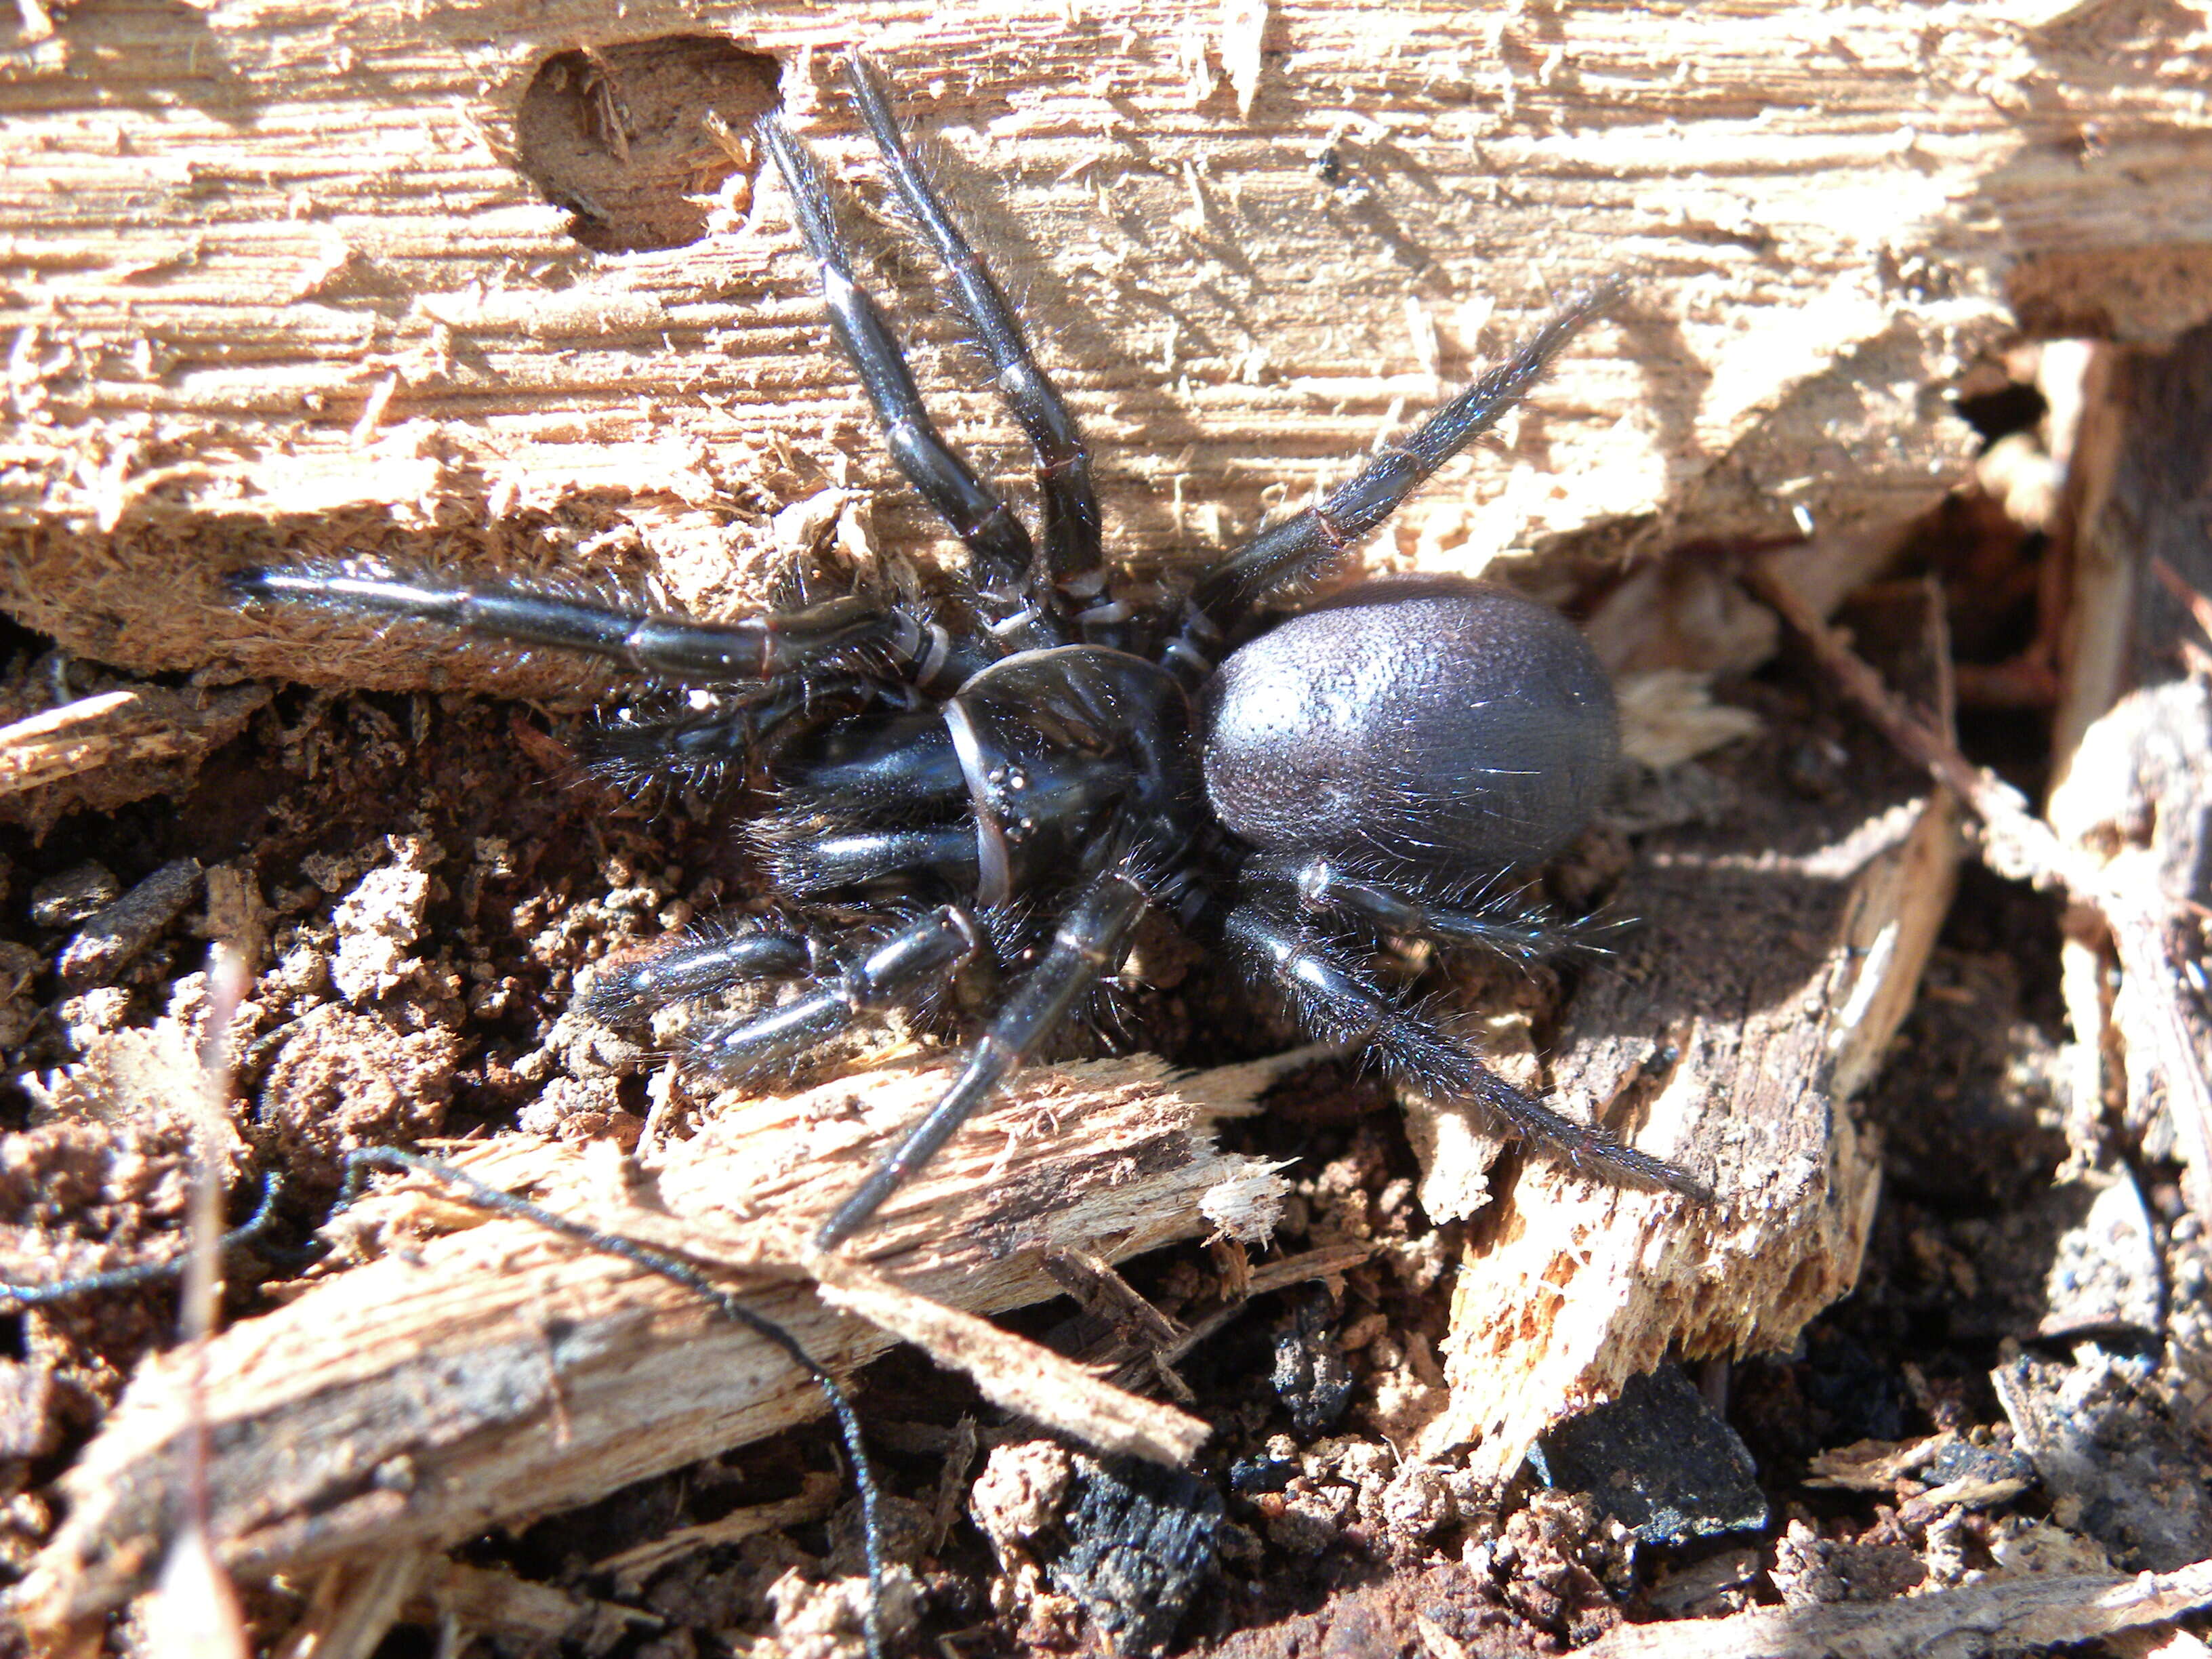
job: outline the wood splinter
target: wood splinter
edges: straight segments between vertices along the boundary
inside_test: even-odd
[[[410,1548],[437,1548],[491,1526],[571,1506],[814,1416],[821,1396],[787,1357],[664,1279],[516,1219],[482,1217],[420,1191],[386,1190],[362,1200],[347,1224],[387,1240],[383,1255],[319,1279],[283,1308],[224,1331],[205,1347],[200,1405],[211,1445],[206,1510],[222,1567],[242,1579],[310,1571]],[[1003,1332],[978,1340],[975,1319],[1058,1294],[1042,1254],[1056,1244],[1115,1261],[1212,1229],[1201,1206],[1221,1182],[1251,1182],[1257,1161],[1219,1152],[1210,1137],[1216,1119],[1245,1113],[1277,1068],[1248,1064],[1171,1080],[1164,1061],[1142,1058],[1037,1071],[951,1145],[866,1236],[867,1261],[823,1261],[830,1295],[818,1296],[794,1266],[799,1244],[894,1128],[927,1104],[945,1081],[939,1067],[884,1070],[724,1109],[692,1139],[671,1145],[641,1189],[611,1194],[603,1162],[576,1144],[503,1139],[454,1160],[472,1176],[562,1213],[753,1280],[746,1298],[835,1374],[848,1375],[891,1344],[859,1306],[972,1364],[987,1394],[1067,1432],[1158,1457],[1185,1457],[1206,1432],[1195,1419],[1130,1396]],[[144,1367],[64,1483],[71,1515],[15,1594],[27,1625],[52,1632],[97,1617],[145,1588],[165,1549],[190,1412],[180,1364],[166,1355]],[[1061,1133],[1035,1133],[1041,1109],[1077,1106]]]
[[[2081,849],[2068,845],[2014,788],[1985,768],[1973,766],[1949,739],[1915,717],[1836,630],[1819,617],[1769,562],[1759,562],[1746,571],[1746,584],[1804,640],[1824,671],[1887,738],[1976,812],[1984,828],[1978,848],[1984,863],[1999,876],[2059,890],[2104,919],[2128,984],[2145,999],[2157,1052],[2150,1058],[2165,1079],[2186,1167],[2185,1190],[2197,1215],[2212,1224],[2212,1087],[2198,1059],[2180,1001],[2182,981],[2170,941],[2179,921],[2179,907],[2160,892],[2116,879]]]

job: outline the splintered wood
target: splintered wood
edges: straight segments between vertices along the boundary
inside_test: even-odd
[[[230,1571],[260,1576],[449,1542],[500,1522],[575,1504],[818,1413],[820,1394],[784,1353],[666,1281],[518,1219],[488,1218],[436,1195],[399,1190],[366,1200],[341,1225],[380,1237],[385,1253],[306,1285],[295,1301],[225,1332],[208,1348],[200,1402],[215,1449],[208,1475],[210,1529]],[[1042,1252],[1068,1247],[1115,1261],[1210,1229],[1201,1206],[1218,1183],[1253,1179],[1252,1161],[1217,1152],[1206,1133],[1216,1117],[1243,1111],[1271,1070],[1236,1066],[1170,1083],[1156,1060],[1033,1072],[887,1207],[864,1242],[871,1267],[834,1264],[841,1301],[900,1306],[884,1322],[918,1326],[917,1297],[939,1304],[937,1328],[959,1322],[949,1309],[996,1313],[1058,1293]],[[632,1191],[623,1188],[619,1165],[575,1145],[507,1138],[459,1162],[477,1178],[720,1270],[833,1372],[849,1373],[891,1342],[879,1326],[824,1304],[798,1270],[806,1234],[849,1189],[887,1133],[933,1100],[946,1073],[927,1067],[863,1075],[723,1111]],[[18,1595],[25,1618],[48,1628],[86,1619],[146,1586],[182,1503],[179,1448],[191,1423],[183,1363],[174,1357],[147,1365],[66,1481],[71,1516]],[[1079,1435],[1101,1414],[1126,1435],[1114,1448],[1188,1456],[1204,1425],[1094,1382],[1054,1419]],[[1017,1400],[1022,1408],[1054,1413],[1049,1380]],[[983,1357],[987,1376],[1004,1376],[1018,1367],[1014,1352]]]
[[[1556,1163],[1531,1158],[1474,1224],[1455,1291],[1443,1362],[1449,1392],[1419,1443],[1430,1456],[1471,1446],[1470,1466],[1494,1480],[1510,1477],[1537,1437],[1562,1415],[1613,1397],[1626,1381],[1669,1357],[1740,1356],[1786,1347],[1812,1316],[1856,1283],[1879,1188],[1875,1152],[1843,1105],[1864,1083],[1908,1010],[1949,901],[1960,847],[1956,805],[1899,776],[1884,798],[1818,808],[1758,793],[1747,775],[1723,831],[1702,827],[1658,834],[1616,902],[1640,924],[1578,994],[1552,1075],[1562,1102],[1593,1103],[1608,1125],[1711,1184],[1713,1205],[1591,1182]]]
[[[2185,1659],[2203,1647],[2184,1632],[2169,1632],[2172,1646],[2155,1642],[2156,1629],[2212,1606],[2212,1561],[2168,1573],[2124,1577],[2033,1573],[1863,1605],[1762,1608],[1726,1619],[1622,1626],[1583,1651],[1592,1659],[1826,1659],[1846,1654],[1856,1659],[1904,1659],[1943,1652],[2014,1654],[2035,1652],[2140,1633],[2142,1646],[2112,1646],[2111,1651]]]
[[[252,687],[213,696],[139,688],[95,694],[0,728],[0,797],[29,790],[93,770],[109,770],[149,761],[173,759],[215,747],[235,735],[251,713],[266,701],[267,692]]]
[[[1625,267],[1643,279],[1622,319],[1582,339],[1497,448],[1457,465],[1410,509],[1376,562],[1448,570],[1601,532],[1617,547],[1892,526],[1932,505],[1974,449],[1938,392],[2015,316],[2154,338],[2203,313],[2212,234],[2200,20],[2184,8],[1778,1],[1765,7],[1257,7],[1152,1],[1103,27],[1060,5],[963,3],[873,9],[866,32],[1099,449],[1112,547],[1140,570],[1205,561],[1507,345],[1571,283]],[[78,651],[140,670],[223,664],[345,684],[488,684],[502,666],[345,631],[240,618],[213,580],[247,557],[359,550],[499,573],[623,570],[714,614],[755,604],[777,558],[774,511],[829,483],[881,487],[890,477],[850,373],[828,344],[787,207],[746,127],[775,102],[869,200],[872,161],[836,80],[852,18],[816,3],[462,0],[428,29],[406,11],[281,0],[244,9],[79,6],[16,46],[0,130],[9,424],[0,459],[0,605]],[[880,270],[950,434],[1019,492],[1028,461],[934,306],[934,271]],[[901,551],[941,535],[908,494],[880,489],[881,529]],[[574,690],[545,667],[501,683]]]
[[[1951,900],[1962,846],[1955,799],[1861,732],[1852,773],[1874,787],[1815,800],[1784,783],[1785,769],[1743,744],[1706,761],[1705,800],[1670,805],[1660,783],[1634,867],[1611,905],[1632,921],[1579,988],[1550,1070],[1557,1098],[1709,1184],[1712,1204],[1588,1179],[1554,1159],[1528,1158],[1501,1182],[1488,1169],[1500,1150],[1478,1121],[1439,1133],[1450,1108],[1425,1103],[1416,1121],[1430,1190],[1496,1192],[1470,1225],[1443,1351],[1444,1376],[1414,1440],[1432,1458],[1469,1448],[1468,1466],[1494,1480],[1510,1478],[1539,1435],[1563,1416],[1614,1397],[1626,1380],[1673,1357],[1742,1356],[1787,1347],[1812,1317],[1856,1283],[1878,1193],[1879,1164],[1845,1106],[1869,1082],[1909,1011]],[[1883,642],[1938,729],[1951,717],[1947,647],[1931,591],[1913,586],[1863,603],[1854,619]],[[1613,648],[1632,654],[1638,641],[1624,631]],[[1631,726],[1631,752],[1652,746]]]
[[[198,760],[238,734],[253,713],[268,702],[269,692],[259,686],[185,691],[137,685],[82,696],[0,726],[0,822],[20,823],[40,837],[68,811],[83,808],[104,811],[148,795],[187,787]]]
[[[2212,331],[2199,327],[2164,353],[2096,347],[2084,369],[2083,416],[2063,527],[2066,593],[2063,696],[2057,719],[2051,827],[2088,867],[2088,880],[2069,889],[2097,915],[2078,918],[2062,956],[2063,984],[2081,1059],[2077,1109],[2068,1132],[2084,1163],[2101,1156],[2100,1109],[2109,1086],[2124,1098],[2124,1123],[2148,1158],[2179,1157],[2192,1206],[2212,1226],[2212,1020],[2207,1018],[2201,967],[2212,886],[2212,549],[2203,532],[2212,491],[2203,435],[2212,421]]]

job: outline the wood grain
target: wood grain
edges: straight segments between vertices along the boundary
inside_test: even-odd
[[[335,1273],[276,1310],[228,1329],[208,1347],[200,1401],[210,1441],[207,1528],[230,1571],[258,1577],[451,1543],[491,1525],[570,1506],[818,1414],[822,1397],[785,1355],[678,1286],[519,1220],[486,1218],[432,1195],[403,1193],[374,1197],[340,1224],[382,1241],[373,1259]],[[1222,1182],[1249,1182],[1265,1167],[1215,1149],[1208,1131],[1217,1116],[1241,1113],[1274,1073],[1267,1064],[1224,1068],[1170,1083],[1156,1059],[1032,1071],[890,1206],[865,1242],[871,1264],[909,1291],[961,1308],[996,1313],[1059,1293],[1042,1253],[1060,1245],[1117,1260],[1211,1229],[1200,1206]],[[848,1375],[893,1340],[871,1323],[818,1300],[792,1263],[894,1125],[909,1120],[945,1083],[942,1069],[893,1067],[775,1099],[732,1103],[626,1193],[611,1149],[507,1136],[462,1162],[476,1178],[733,1274],[750,1302],[835,1372]],[[143,1588],[161,1559],[185,1478],[179,1449],[194,1409],[183,1352],[149,1363],[67,1477],[70,1516],[10,1603],[29,1623],[52,1630],[96,1613]]]
[[[216,579],[246,562],[349,549],[493,574],[629,580],[705,615],[749,611],[793,547],[789,507],[840,489],[859,538],[933,573],[949,544],[890,475],[849,371],[830,349],[781,189],[742,137],[775,96],[852,193],[845,210],[950,432],[1012,495],[1027,497],[1029,464],[881,187],[836,78],[840,55],[866,40],[1097,442],[1115,567],[1133,585],[1208,561],[1498,352],[1577,282],[1625,267],[1638,282],[1624,316],[1589,333],[1493,447],[1456,464],[1363,556],[1369,568],[1472,570],[1505,553],[1613,569],[1680,543],[1790,538],[1876,547],[1962,476],[1975,444],[1942,388],[2019,325],[2158,342],[2212,315],[2208,38],[2196,13],[2151,3],[1401,4],[842,4],[468,0],[426,10],[274,0],[253,7],[23,6],[0,59],[0,608],[81,653],[131,669],[588,695],[573,672],[378,631],[236,613]],[[1948,820],[1903,781],[1891,798],[1824,814],[1772,798],[1725,823],[1656,836],[1622,903],[1652,929],[1632,971],[1584,988],[1553,1074],[1570,1106],[1601,1103],[1639,1144],[1720,1176],[1724,1206],[1705,1221],[1530,1164],[1462,1264],[1448,1407],[1425,1437],[1505,1471],[1546,1421],[1658,1356],[1778,1346],[1850,1279],[1873,1188],[1841,1105],[1916,976]],[[378,1260],[221,1339],[209,1410],[229,1438],[218,1534],[240,1571],[362,1559],[584,1498],[798,1417],[814,1396],[666,1288],[496,1223]],[[69,1481],[75,1508],[26,1596],[50,1620],[112,1606],[159,1562],[179,1409],[173,1368],[150,1367]],[[988,1163],[945,1165],[961,1306],[1001,1308],[1053,1287],[988,1253],[1030,1226],[1112,1260],[1200,1226],[1193,1198],[1073,1235],[1048,1182],[1012,1210]],[[768,1300],[840,1367],[881,1342],[786,1285]],[[806,1097],[758,1108],[763,1146],[812,1145]],[[1080,1143],[1086,1170],[1150,1167],[1094,1121]],[[545,1196],[592,1207],[592,1182],[546,1168]]]
[[[1493,354],[1576,280],[1626,267],[1641,286],[1621,324],[1593,332],[1501,443],[1434,488],[1370,561],[1468,568],[1500,550],[1570,546],[1621,555],[1677,538],[1892,522],[1931,502],[1969,453],[1940,388],[2020,313],[2045,324],[2154,337],[2212,313],[2202,19],[2181,8],[2129,4],[1482,5],[982,4],[458,3],[431,13],[277,0],[249,9],[110,5],[22,10],[0,74],[0,319],[10,344],[0,459],[0,605],[79,651],[137,669],[218,665],[345,684],[482,684],[499,665],[243,619],[215,601],[212,574],[246,560],[348,547],[501,571],[623,569],[704,611],[750,607],[775,559],[774,510],[831,482],[878,490],[882,534],[900,552],[944,543],[888,476],[850,374],[828,348],[779,185],[706,133],[710,109],[737,131],[775,96],[862,200],[853,211],[954,434],[1017,491],[1027,465],[935,295],[941,282],[894,225],[837,79],[838,58],[860,40],[881,58],[1100,447],[1115,555],[1138,574],[1206,560]]]

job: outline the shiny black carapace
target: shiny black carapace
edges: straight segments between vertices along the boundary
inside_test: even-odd
[[[543,587],[477,585],[353,562],[252,569],[232,580],[240,598],[432,624],[514,644],[593,653],[626,664],[661,696],[602,727],[593,763],[615,780],[741,770],[775,788],[781,805],[761,834],[777,916],[726,924],[600,975],[588,1006],[603,1018],[635,1024],[660,1006],[769,977],[806,981],[800,994],[762,1014],[697,1021],[689,1056],[704,1072],[731,1079],[788,1064],[860,1019],[933,998],[963,969],[988,967],[1011,985],[951,1088],[821,1231],[825,1246],[849,1237],[1122,962],[1139,918],[1159,909],[1219,950],[1253,987],[1280,994],[1315,1039],[1362,1046],[1388,1073],[1435,1097],[1468,1102],[1599,1171],[1691,1192],[1689,1177],[1505,1084],[1466,1045],[1382,987],[1362,957],[1382,936],[1530,952],[1542,946],[1541,921],[1492,898],[1578,833],[1604,793],[1617,753],[1616,710],[1607,681],[1580,635],[1555,612],[1502,591],[1446,579],[1370,581],[1264,629],[1255,603],[1297,589],[1354,548],[1440,466],[1515,404],[1575,335],[1619,297],[1612,282],[1571,299],[1522,346],[1316,504],[1266,528],[1166,605],[1133,609],[1109,590],[1089,456],[1073,416],[1037,364],[1010,305],[909,153],[881,78],[858,63],[853,91],[899,197],[951,276],[953,292],[1036,458],[1042,507],[1035,535],[937,431],[887,319],[857,280],[816,159],[775,116],[761,125],[819,277],[830,329],[860,378],[896,466],[969,549],[966,588],[937,604],[854,592],[743,622],[714,624]]]

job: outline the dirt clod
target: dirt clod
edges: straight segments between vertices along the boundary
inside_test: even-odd
[[[343,1152],[362,1146],[409,1144],[437,1130],[450,1096],[462,1045],[456,1033],[441,1026],[407,1032],[376,1014],[356,1013],[337,1005],[324,1005],[303,1015],[287,1031],[264,1080],[260,1121],[286,1158],[310,1177],[335,1182],[337,1159]]]
[[[79,989],[106,981],[135,959],[178,917],[200,889],[203,872],[198,860],[185,858],[165,864],[118,898],[86,918],[82,928],[62,949],[56,960],[56,969],[62,984]]]

